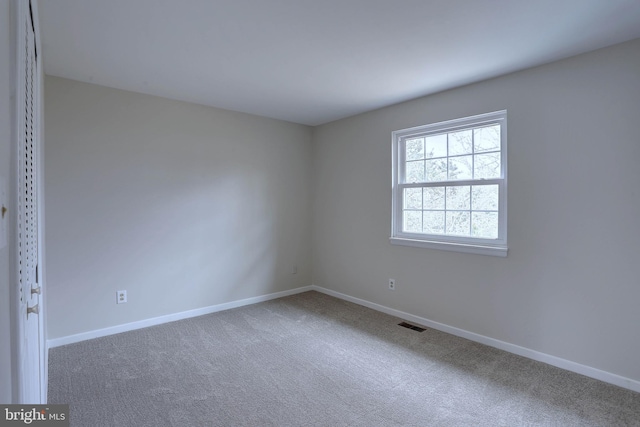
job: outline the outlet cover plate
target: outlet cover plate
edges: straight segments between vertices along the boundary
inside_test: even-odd
[[[0,249],[4,248],[7,244],[7,240],[8,218],[9,217],[8,210],[7,192],[6,181],[4,176],[0,176],[0,209],[2,212],[0,219]]]
[[[120,290],[122,291],[117,291],[117,298],[116,303],[119,304],[126,303],[127,301],[127,291],[125,290]]]

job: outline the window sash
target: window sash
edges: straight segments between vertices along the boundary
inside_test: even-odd
[[[405,239],[410,243],[401,243],[416,246],[422,246],[420,242],[446,245],[450,243],[454,244],[501,249],[506,256],[507,230],[507,205],[506,201],[507,189],[506,111],[501,111],[446,122],[412,128],[399,131],[393,133],[393,201],[392,240]],[[490,239],[468,235],[438,234],[407,232],[403,231],[405,206],[405,189],[415,188],[478,186],[485,185],[498,185],[498,204],[497,208],[498,218],[498,235],[496,239]],[[500,176],[494,178],[450,179],[434,181],[406,182],[406,142],[410,140],[461,131],[489,127],[495,125],[500,126],[500,143],[499,148],[486,151],[477,151],[475,139],[469,154],[449,154],[449,143],[447,143],[447,156],[440,155],[430,158],[424,157],[415,161],[437,159],[448,161],[466,155],[472,156],[481,154],[500,153]],[[423,207],[416,211],[427,212],[432,211]],[[453,212],[456,210],[444,208],[442,212]],[[465,210],[471,214],[482,210]],[[459,250],[444,247],[442,249]]]
[[[450,155],[447,148],[447,155],[413,160],[408,160],[411,162],[416,161],[447,160],[468,156],[472,156],[472,161],[476,161],[474,156],[500,153],[500,173],[499,177],[489,179],[504,179],[506,162],[505,147],[504,139],[506,138],[504,124],[504,117],[499,119],[489,120],[476,122],[472,121],[464,125],[438,127],[431,131],[427,131],[408,133],[402,133],[397,140],[397,183],[406,184],[410,184],[406,180],[406,142],[409,140],[457,132],[465,130],[473,130],[494,125],[500,126],[500,149],[476,152],[474,142],[471,152],[466,154],[456,154]],[[442,180],[437,182],[457,182],[476,180],[485,180],[481,178],[463,179],[465,180],[450,179]],[[433,183],[437,181],[417,181],[416,184]],[[472,173],[474,168],[472,163]]]
[[[394,225],[395,229],[394,237],[417,240],[434,241],[448,241],[456,243],[475,244],[479,244],[489,246],[503,246],[506,242],[506,223],[505,219],[506,211],[504,207],[506,204],[505,196],[506,188],[502,179],[489,180],[467,181],[463,183],[455,182],[441,182],[437,184],[428,183],[418,184],[414,183],[408,184],[399,184],[395,195],[398,199],[395,205]],[[405,203],[404,196],[406,188],[454,187],[475,186],[482,186],[484,185],[498,185],[498,206],[496,211],[490,210],[489,211],[498,213],[498,235],[496,239],[491,239],[464,235],[423,233],[407,232],[403,230],[404,221],[404,212],[411,209],[404,209]],[[462,211],[471,213],[476,212],[485,212],[488,210],[456,209],[448,209],[446,207],[440,211],[447,212],[451,212]],[[416,209],[415,211],[427,212],[441,210],[423,209]]]

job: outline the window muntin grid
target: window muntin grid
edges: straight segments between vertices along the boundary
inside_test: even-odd
[[[394,160],[392,243],[414,246],[438,247],[449,250],[463,250],[458,248],[445,248],[441,244],[463,245],[465,252],[485,253],[484,249],[496,249],[496,255],[506,256],[506,111],[496,112],[393,132]],[[475,245],[482,250],[466,250]]]

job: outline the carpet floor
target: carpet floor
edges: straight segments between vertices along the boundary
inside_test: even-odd
[[[49,403],[69,403],[72,427],[121,426],[367,426],[640,426],[640,394],[432,329],[419,332],[398,326],[400,319],[313,291],[262,303],[51,349],[49,357]]]

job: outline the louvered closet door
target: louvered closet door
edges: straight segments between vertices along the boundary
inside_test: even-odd
[[[37,240],[38,232],[37,228],[36,179],[36,151],[35,134],[36,128],[34,124],[36,93],[35,95],[36,74],[35,41],[29,18],[27,18],[26,45],[25,60],[25,115],[23,135],[19,150],[19,177],[18,245],[20,293],[27,301],[31,295],[30,289],[37,287],[36,270],[38,261]]]
[[[41,309],[40,292],[38,281],[38,236],[37,172],[38,134],[38,80],[35,35],[30,12],[25,14],[23,23],[25,40],[24,65],[24,72],[22,76],[24,87],[24,111],[18,111],[24,118],[21,122],[21,135],[18,142],[18,148],[17,245],[19,293],[22,316],[22,338],[20,360],[21,367],[20,396],[24,403],[38,403],[41,399],[41,324],[38,313]]]

